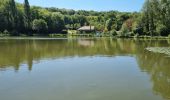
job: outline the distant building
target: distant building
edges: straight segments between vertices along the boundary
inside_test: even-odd
[[[94,32],[95,31],[95,27],[93,26],[84,26],[76,30],[83,32]]]

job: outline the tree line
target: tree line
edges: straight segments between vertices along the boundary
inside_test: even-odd
[[[60,9],[52,7],[50,8],[46,8],[35,6],[30,6],[28,0],[24,0],[24,3],[22,4],[15,2],[15,0],[0,0],[0,33],[4,33],[12,35],[17,35],[24,34],[30,36],[28,35],[38,34],[45,35],[53,33],[62,33],[67,32],[63,30],[69,30],[67,29],[74,30],[79,28],[82,26],[86,25],[90,25],[95,26],[95,29],[106,34],[125,36],[130,35],[140,35],[159,36],[157,35],[165,36],[169,35],[169,33],[170,25],[168,24],[170,20],[169,16],[170,14],[170,8],[169,4],[170,0],[146,0],[142,10],[141,12],[129,12],[107,11],[100,11],[102,12],[95,11],[91,11],[79,10],[77,11],[69,9]]]
[[[142,19],[140,23],[141,23],[141,26],[143,26],[144,33],[148,35],[154,36],[157,35],[166,36],[170,34],[170,0],[146,0],[144,6],[142,10]]]

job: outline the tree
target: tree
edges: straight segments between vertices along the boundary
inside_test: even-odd
[[[129,19],[124,22],[129,31],[131,32],[133,27],[133,20],[131,19]]]
[[[167,28],[168,27],[162,24],[160,24],[157,28],[157,32],[162,36],[168,36],[169,32],[169,29]]]
[[[23,6],[19,5],[17,8],[17,10],[18,22],[17,20],[18,26],[17,31],[21,33],[26,33],[29,32],[25,29],[24,20],[24,15],[23,17],[24,13],[23,10]],[[31,31],[31,28],[30,29]]]
[[[82,15],[78,15],[80,16],[77,16],[78,23],[80,23],[80,26],[86,25],[84,24],[87,23],[86,17]]]
[[[9,0],[8,5],[9,3],[9,10],[8,8],[9,18],[10,23],[12,26],[12,30],[16,30],[18,26],[18,22],[17,24],[18,19],[17,16],[18,18],[17,14],[17,10],[16,5],[14,0]]]
[[[51,20],[49,24],[48,22],[49,30],[49,31],[54,32],[60,32],[65,28],[64,19],[62,15],[58,13],[52,13],[50,16],[50,20]]]
[[[27,35],[31,35],[27,33],[32,33],[36,28],[33,30],[32,22],[34,19],[34,27],[35,25],[36,19],[40,19],[44,20],[47,24],[48,28],[48,32],[50,33],[54,32],[55,33],[61,32],[62,30],[66,28],[71,29],[76,29],[84,25],[92,25],[96,27],[96,29],[100,31],[107,30],[109,31],[115,28],[117,29],[115,30],[120,30],[123,23],[130,17],[131,13],[124,13],[116,11],[110,11],[106,12],[106,11],[101,12],[91,11],[80,10],[78,11],[65,9],[51,8],[45,8],[34,6],[30,6],[28,0],[24,0],[24,4],[19,4],[18,2],[16,5],[14,0],[0,0],[0,31],[8,30],[10,32],[17,33],[15,32],[22,33],[26,33]]]
[[[6,22],[7,23],[5,20],[6,16],[5,18],[4,7],[4,2],[0,1],[0,31],[4,31],[5,29],[6,28],[7,28]]]
[[[30,6],[28,0],[25,0],[24,3],[24,22],[25,28],[26,30],[30,30],[31,26],[31,15]]]
[[[39,33],[46,33],[46,32],[48,28],[46,21],[42,19],[35,19],[33,22],[33,24],[32,29]]]
[[[144,5],[143,10],[142,12],[143,16],[141,23],[143,20],[143,27],[145,31],[145,33],[148,33],[148,35],[152,35],[150,36],[157,35],[162,35],[166,36],[170,33],[168,33],[170,26],[170,17],[169,19],[170,13],[170,0],[146,0],[145,4]],[[167,32],[166,34],[164,33]]]
[[[149,33],[147,34],[153,36],[155,29],[156,29],[155,26],[154,19],[155,21],[154,17],[155,11],[154,13],[154,8],[152,0],[146,0],[146,1],[143,8],[143,16],[142,20],[144,20],[144,28],[146,33]]]
[[[122,26],[121,30],[123,34],[127,34],[129,31],[130,33],[130,31],[126,23],[125,22]]]
[[[111,19],[109,19],[106,21],[106,25],[105,26],[108,31],[110,31],[113,24]]]

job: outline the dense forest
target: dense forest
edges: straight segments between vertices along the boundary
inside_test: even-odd
[[[141,8],[141,12],[129,12],[107,11],[100,11],[102,12],[95,11],[91,11],[79,10],[77,11],[69,9],[61,9],[50,7],[52,8],[44,8],[36,6],[30,6],[28,0],[24,0],[24,3],[22,4],[15,2],[15,0],[0,0],[0,33],[3,34],[9,34],[12,36],[17,36],[23,34],[29,36],[30,36],[34,34],[38,34],[45,35],[57,33],[63,33],[67,31],[65,30],[75,30],[81,27],[81,26],[88,25],[95,26],[96,31],[102,32],[104,34],[110,34],[113,36],[137,36],[141,35],[156,36],[167,36],[169,35],[170,27],[170,0],[145,0],[145,5],[144,3],[142,10]]]

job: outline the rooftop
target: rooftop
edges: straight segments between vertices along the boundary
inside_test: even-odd
[[[80,31],[92,31],[96,28],[93,26],[84,26],[78,29]]]

